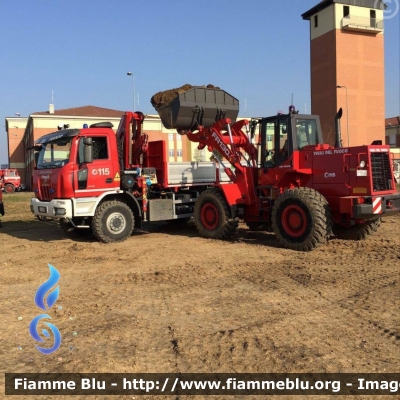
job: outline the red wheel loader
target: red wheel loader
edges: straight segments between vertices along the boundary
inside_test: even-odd
[[[340,237],[359,240],[376,231],[383,217],[400,212],[400,193],[396,193],[395,181],[389,147],[378,142],[368,145],[345,148],[341,146],[340,129],[341,109],[336,117],[336,145],[332,146],[323,143],[319,117],[312,115],[301,115],[291,106],[288,114],[232,123],[231,119],[225,115],[229,108],[216,109],[213,98],[224,94],[208,88],[205,98],[195,88],[179,95],[171,102],[157,110],[165,127],[174,128],[182,134],[186,134],[189,140],[199,143],[198,149],[208,147],[230,178],[230,182],[217,182],[209,189],[201,193],[195,204],[194,217],[197,228],[202,237],[224,239],[234,234],[240,219],[252,229],[263,229],[274,232],[282,246],[294,250],[309,251],[326,242],[333,232]]]

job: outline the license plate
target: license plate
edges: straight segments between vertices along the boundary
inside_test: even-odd
[[[42,213],[47,213],[47,207],[39,206],[38,209],[39,212]]]

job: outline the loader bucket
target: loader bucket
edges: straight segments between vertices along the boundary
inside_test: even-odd
[[[229,118],[235,123],[239,110],[239,101],[228,93],[220,89],[200,88],[196,87],[178,95],[170,102],[158,108],[157,111],[165,128],[170,129],[177,129],[178,131],[187,130],[194,130],[200,125],[206,128],[210,127],[217,121],[223,118]]]

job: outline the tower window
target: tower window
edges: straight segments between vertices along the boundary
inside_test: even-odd
[[[376,11],[374,10],[370,10],[370,26],[372,27],[376,27]]]
[[[314,18],[314,25],[316,29],[318,26],[318,15],[315,15]]]
[[[350,7],[348,6],[344,6],[343,9],[343,17],[345,18],[350,16]]]

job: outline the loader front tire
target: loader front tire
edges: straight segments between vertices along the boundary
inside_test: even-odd
[[[134,217],[132,211],[127,204],[116,200],[106,201],[99,205],[92,220],[92,229],[95,237],[102,242],[109,243],[121,242],[127,239],[131,234],[134,228]]]
[[[238,221],[232,217],[227,203],[221,191],[216,188],[211,188],[201,193],[195,204],[194,215],[195,224],[200,235],[205,238],[220,239],[226,239],[234,235],[238,226]]]
[[[318,192],[310,188],[297,188],[287,190],[280,196],[276,200],[273,207],[272,216],[273,228],[279,242],[283,247],[294,250],[301,251],[310,251],[319,246],[326,243],[332,231],[332,223],[330,207],[326,199]]]

